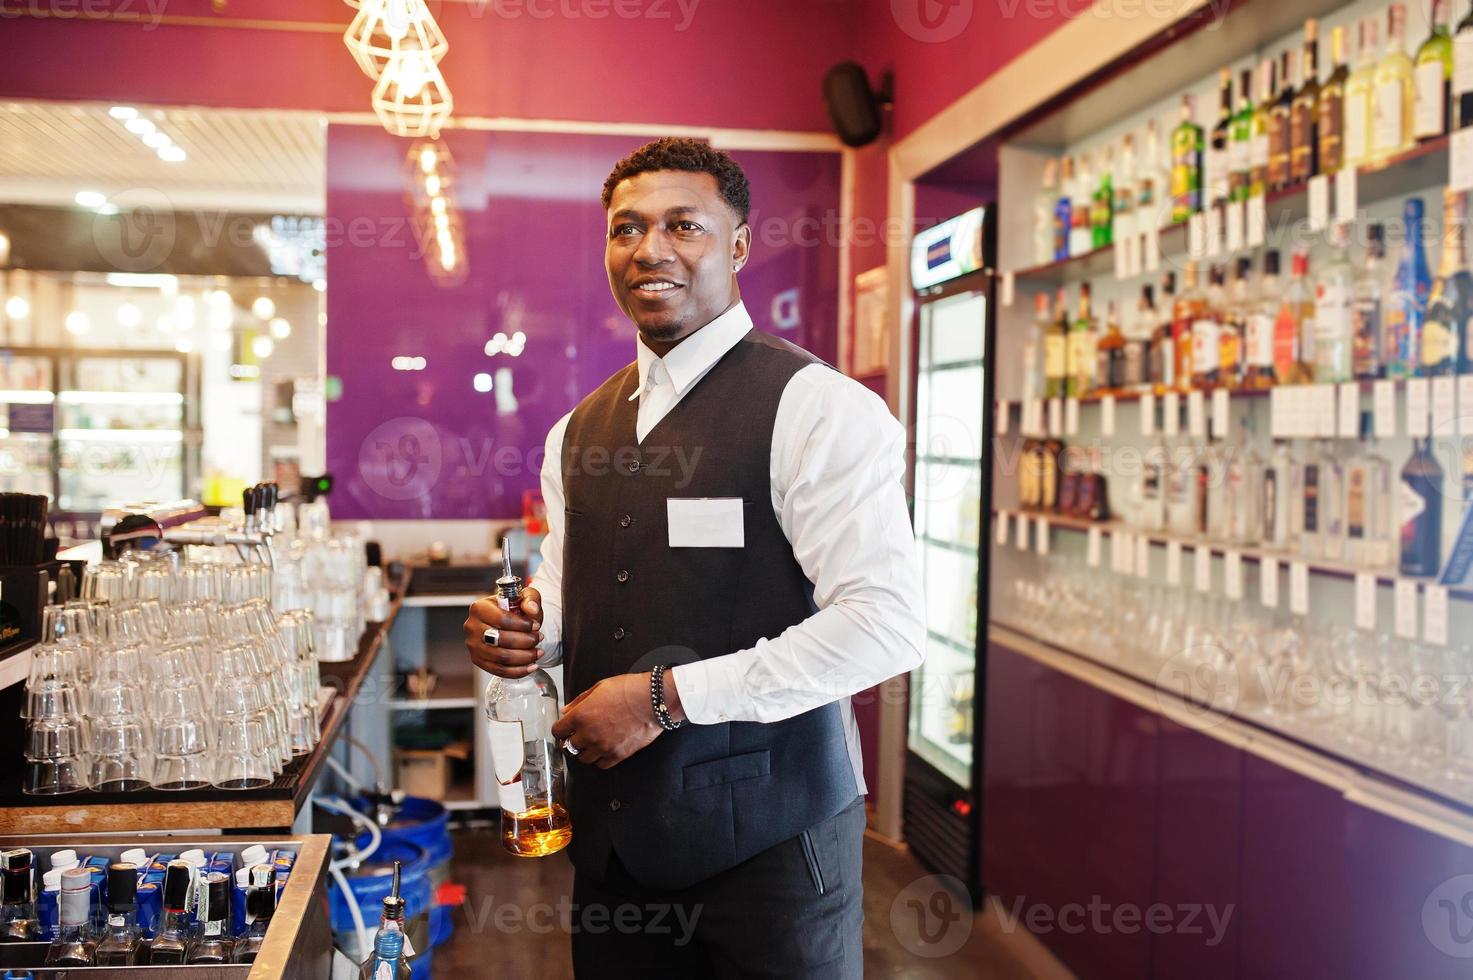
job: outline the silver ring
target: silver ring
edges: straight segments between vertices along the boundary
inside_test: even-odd
[[[579,753],[579,751],[575,745],[569,740],[565,740],[563,746],[566,752],[571,755],[576,757]]]
[[[499,630],[495,627],[488,627],[483,634],[483,642],[491,646],[499,646]]]

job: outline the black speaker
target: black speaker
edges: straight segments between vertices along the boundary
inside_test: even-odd
[[[861,65],[853,61],[837,64],[826,73],[823,83],[825,103],[835,131],[844,144],[851,147],[863,147],[877,139],[883,130],[882,93],[877,93],[871,88],[867,74]]]

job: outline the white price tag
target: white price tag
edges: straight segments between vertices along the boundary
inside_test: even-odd
[[[1213,391],[1212,402],[1212,425],[1213,435],[1219,440],[1229,438],[1231,426],[1231,417],[1229,393],[1226,388],[1218,388]]]
[[[1448,185],[1452,191],[1466,191],[1473,190],[1473,127],[1458,130],[1453,135],[1450,142],[1450,159]]]
[[[1077,436],[1079,425],[1079,414],[1080,404],[1078,398],[1068,398],[1065,403],[1064,432],[1066,436]]]
[[[1398,638],[1415,639],[1417,635],[1417,585],[1413,580],[1397,579],[1394,590],[1395,604],[1395,633]]]
[[[1292,613],[1299,615],[1307,615],[1309,611],[1308,568],[1304,562],[1291,562],[1290,567],[1290,608]]]
[[[1335,176],[1336,219],[1340,223],[1351,223],[1355,221],[1358,208],[1357,168],[1345,165]]]
[[[1226,249],[1231,253],[1235,253],[1244,249],[1245,218],[1243,202],[1239,201],[1227,204],[1226,219]]]
[[[1126,574],[1130,566],[1132,558],[1130,535],[1125,532],[1117,532],[1111,535],[1111,567],[1113,572],[1117,574]]]
[[[1010,418],[1010,403],[1007,401],[997,401],[995,408],[995,430],[998,435],[1005,435],[1009,432]]]
[[[1180,586],[1182,578],[1182,542],[1170,539],[1167,543],[1167,558],[1166,573],[1167,583],[1172,586]]]
[[[1000,290],[1000,303],[1005,309],[1013,306],[1015,295],[1015,279],[1013,271],[1006,271],[1001,275]]]
[[[1200,389],[1192,389],[1188,394],[1188,432],[1191,437],[1197,439],[1205,439],[1206,434],[1205,395]]]
[[[1394,438],[1397,433],[1395,406],[1395,382],[1391,380],[1377,380],[1373,385],[1374,434],[1378,438]]]
[[[1261,194],[1250,197],[1246,203],[1245,231],[1246,247],[1251,248],[1261,247],[1266,241],[1266,196]]]
[[[1375,630],[1377,589],[1376,576],[1370,573],[1358,572],[1355,578],[1355,623],[1358,629],[1371,631]]]
[[[514,786],[513,792],[520,790],[521,784],[517,778],[522,771],[525,760],[525,748],[523,727],[519,721],[488,720],[488,732],[492,761],[492,769],[501,787]]]
[[[1314,231],[1321,231],[1329,226],[1329,183],[1327,175],[1321,174],[1310,178],[1308,185],[1308,216],[1310,229]]]
[[[1243,596],[1243,585],[1242,554],[1237,551],[1227,551],[1225,555],[1225,590],[1229,599],[1240,600]]]
[[[1203,213],[1199,212],[1191,215],[1188,221],[1188,252],[1190,258],[1197,259],[1203,258],[1205,251],[1205,219]]]
[[[996,514],[995,527],[995,543],[1000,546],[1005,546],[1009,537],[1009,528],[1010,516],[1007,511],[1000,511]]]
[[[1431,431],[1441,437],[1451,437],[1457,434],[1456,382],[1452,376],[1439,376],[1431,379]]]
[[[1447,644],[1447,609],[1448,594],[1446,586],[1429,584],[1424,587],[1424,612],[1423,639],[1429,643],[1443,646]]]
[[[1142,395],[1139,402],[1140,410],[1140,431],[1142,436],[1151,438],[1155,433],[1156,400],[1154,393],[1147,393]]]
[[[1407,378],[1406,385],[1407,419],[1406,424],[1407,435],[1414,438],[1429,436],[1429,378]]]
[[[1325,437],[1334,437],[1336,430],[1337,388],[1331,384],[1313,386],[1313,435]]]
[[[1279,582],[1279,568],[1278,561],[1274,558],[1264,556],[1260,561],[1260,603],[1267,608],[1278,608],[1280,591]]]
[[[1028,551],[1029,543],[1030,517],[1025,514],[1018,514],[1015,519],[1015,535],[1014,540],[1015,548],[1020,551]]]
[[[1026,405],[1026,414],[1023,429],[1026,434],[1036,436],[1041,436],[1045,434],[1044,425],[1044,403],[1042,399],[1033,398]]]
[[[1194,583],[1196,591],[1205,593],[1211,590],[1211,549],[1205,545],[1198,545],[1194,550]]]
[[[1116,427],[1116,401],[1114,395],[1106,395],[1101,398],[1100,405],[1101,409],[1100,416],[1101,436],[1106,437],[1114,437]]]
[[[1279,386],[1270,389],[1270,438],[1287,438],[1285,430],[1287,419],[1287,396],[1289,389]]]
[[[1135,538],[1135,549],[1134,572],[1136,576],[1144,578],[1150,575],[1150,539],[1143,534]]]
[[[1360,405],[1360,386],[1358,382],[1346,382],[1339,385],[1338,416],[1338,436],[1343,439],[1353,439],[1359,437]]]
[[[1098,568],[1101,562],[1103,536],[1101,528],[1097,525],[1091,525],[1088,530],[1087,545],[1087,562],[1089,567]]]
[[[1459,434],[1464,436],[1473,435],[1473,374],[1461,375],[1457,378],[1459,408]]]
[[[1165,394],[1163,400],[1163,432],[1168,437],[1175,437],[1179,434],[1180,424],[1180,416],[1179,393],[1172,391]]]
[[[1048,435],[1055,437],[1062,435],[1063,427],[1063,403],[1061,398],[1050,398],[1047,404],[1047,429]]]
[[[1152,221],[1151,226],[1147,229],[1143,237],[1144,257],[1143,262],[1146,273],[1158,272],[1160,265],[1160,253],[1159,230]]]
[[[1221,208],[1211,207],[1206,211],[1205,228],[1205,248],[1206,258],[1215,259],[1221,256],[1223,245],[1223,213]]]
[[[1035,538],[1036,551],[1039,556],[1046,556],[1050,554],[1051,544],[1051,526],[1047,518],[1039,518],[1036,523]]]

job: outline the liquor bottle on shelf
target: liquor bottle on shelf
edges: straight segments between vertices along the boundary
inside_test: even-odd
[[[1175,296],[1175,273],[1168,272],[1163,275],[1161,298],[1158,308],[1157,319],[1151,338],[1149,356],[1149,372],[1152,391],[1158,396],[1176,388],[1176,365],[1174,320]]]
[[[1245,324],[1243,387],[1256,390],[1269,389],[1275,382],[1274,359],[1274,327],[1282,301],[1282,286],[1280,278],[1280,252],[1271,248],[1265,253],[1263,273],[1257,300],[1247,312]]]
[[[1223,270],[1221,266],[1213,265],[1209,268],[1208,279],[1209,285],[1202,305],[1192,321],[1191,333],[1192,367],[1191,383],[1194,388],[1211,389],[1219,383],[1221,360],[1221,312],[1224,306]]]
[[[1324,440],[1321,450],[1320,477],[1321,481],[1320,528],[1321,533],[1320,552],[1323,558],[1336,562],[1343,558],[1345,545],[1345,465],[1340,455],[1329,440]]]
[[[1444,473],[1431,450],[1431,439],[1419,438],[1413,440],[1413,451],[1402,470],[1398,490],[1399,568],[1401,575],[1425,577],[1437,575],[1441,566],[1441,523],[1444,488]]]
[[[1056,160],[1050,159],[1044,162],[1040,189],[1035,197],[1033,219],[1034,263],[1041,266],[1055,261],[1055,209],[1060,196],[1057,184],[1058,164]]]
[[[1131,326],[1125,337],[1124,356],[1124,387],[1130,391],[1142,391],[1149,390],[1151,378],[1149,372],[1149,352],[1152,332],[1157,319],[1153,288],[1149,283],[1142,286],[1135,313],[1130,322]]]
[[[1424,208],[1422,199],[1413,197],[1406,200],[1403,213],[1405,238],[1401,256],[1387,292],[1383,309],[1385,322],[1383,368],[1387,378],[1403,378],[1413,376],[1420,366],[1421,336],[1431,284],[1431,279],[1422,239]]]
[[[1263,499],[1261,484],[1264,478],[1264,463],[1253,446],[1251,416],[1245,416],[1240,423],[1237,441],[1224,466],[1223,483],[1225,490],[1226,539],[1236,544],[1251,545],[1258,543],[1263,523],[1261,510]]]
[[[1229,199],[1233,201],[1244,201],[1249,195],[1251,180],[1251,149],[1254,109],[1251,86],[1252,74],[1250,69],[1242,69],[1239,78],[1238,105],[1232,119],[1228,158],[1229,180]]]
[[[1115,302],[1110,300],[1107,304],[1106,329],[1096,342],[1096,369],[1094,387],[1097,394],[1120,394],[1125,388],[1125,338],[1118,321]]]
[[[210,872],[203,875],[199,892],[199,905],[196,915],[197,922],[195,934],[191,938],[186,949],[186,964],[223,964],[232,962],[232,953],[229,923],[231,908],[231,881],[229,876],[220,872]]]
[[[1207,205],[1218,207],[1226,203],[1229,198],[1231,185],[1229,148],[1231,143],[1233,119],[1232,96],[1232,71],[1225,67],[1219,70],[1219,110],[1217,120],[1210,135],[1210,150],[1206,161]]]
[[[410,980],[412,973],[407,958],[404,924],[406,904],[400,893],[401,868],[399,861],[394,861],[390,893],[384,898],[379,927],[374,940],[374,947],[362,963],[358,975],[361,980]]]
[[[195,883],[195,870],[188,862],[173,859],[166,867],[162,898],[163,918],[150,949],[149,960],[150,965],[185,965],[185,955],[192,913],[191,906]]]
[[[1216,445],[1210,443],[1202,447],[1197,472],[1198,485],[1202,511],[1200,533],[1213,541],[1224,541],[1228,539],[1230,523],[1231,491],[1227,479],[1227,471],[1231,461],[1231,454]]]
[[[1290,282],[1283,293],[1275,321],[1273,342],[1275,379],[1277,384],[1297,384],[1309,382],[1310,376],[1304,366],[1305,359],[1304,342],[1306,324],[1312,332],[1314,317],[1314,294],[1308,283],[1308,255],[1301,247],[1292,254]]]
[[[1170,217],[1170,181],[1167,169],[1162,167],[1162,155],[1156,120],[1152,119],[1147,122],[1142,154],[1138,157],[1136,167],[1137,176],[1136,207],[1138,232],[1145,233],[1169,223]]]
[[[1293,82],[1295,73],[1297,54],[1292,49],[1281,53],[1278,96],[1270,112],[1269,135],[1268,186],[1270,190],[1277,190],[1290,184],[1291,129],[1292,107],[1295,95]]]
[[[1076,160],[1074,186],[1071,193],[1069,253],[1070,257],[1083,255],[1092,250],[1092,222],[1094,188],[1092,181],[1089,155],[1081,154]]]
[[[1167,458],[1166,509],[1167,527],[1172,533],[1182,535],[1197,535],[1202,515],[1197,482],[1197,453],[1184,444],[1168,447]]]
[[[1444,187],[1444,217],[1441,268],[1431,287],[1420,347],[1420,373],[1426,375],[1443,375],[1456,373],[1467,360],[1466,343],[1466,324],[1473,307],[1473,278],[1468,269],[1464,252],[1464,235],[1467,218],[1466,195]]]
[[[1301,83],[1293,99],[1290,118],[1290,181],[1301,182],[1319,173],[1319,150],[1318,129],[1320,88],[1318,78],[1317,41],[1317,21],[1311,17],[1304,24],[1304,44],[1301,65]]]
[[[1405,50],[1405,5],[1393,2],[1388,8],[1388,36],[1384,53],[1375,68],[1371,160],[1375,162],[1410,149],[1413,144],[1412,125],[1415,99],[1413,62]]]
[[[1061,286],[1056,292],[1055,313],[1045,329],[1043,343],[1044,397],[1050,398],[1063,397],[1067,388],[1068,366],[1068,342],[1069,326],[1066,290]]]
[[[1253,313],[1253,302],[1250,292],[1252,261],[1249,256],[1241,256],[1237,261],[1229,294],[1223,311],[1220,316],[1218,385],[1230,389],[1240,389],[1245,379],[1248,323]]]
[[[1263,195],[1267,188],[1270,136],[1270,117],[1272,104],[1275,94],[1276,63],[1272,58],[1266,58],[1259,63],[1257,100],[1252,115],[1249,151],[1249,196]]]
[[[138,963],[141,952],[142,933],[137,920],[138,867],[132,863],[120,862],[109,865],[107,873],[106,929],[96,948],[96,963],[100,966],[130,966]]]
[[[1299,468],[1299,488],[1298,520],[1293,522],[1298,528],[1298,551],[1304,557],[1310,559],[1324,557],[1324,547],[1322,539],[1322,509],[1324,502],[1322,497],[1325,457],[1320,445],[1311,445],[1308,450]]]
[[[1336,223],[1330,228],[1331,259],[1319,274],[1315,285],[1314,380],[1318,383],[1338,383],[1351,380],[1352,374],[1354,270],[1348,258],[1349,233],[1347,225]]]
[[[1044,291],[1035,294],[1035,316],[1026,336],[1023,348],[1022,400],[1026,402],[1043,397],[1046,389],[1044,366],[1044,350],[1048,327],[1052,319],[1048,304],[1048,296]]]
[[[1265,465],[1262,486],[1262,527],[1260,538],[1264,546],[1283,551],[1291,550],[1296,542],[1293,532],[1294,495],[1297,484],[1298,464],[1286,439],[1275,438],[1273,454]]]
[[[1388,461],[1375,453],[1372,447],[1373,418],[1370,412],[1362,412],[1359,424],[1360,439],[1357,452],[1346,464],[1345,491],[1345,522],[1346,530],[1345,557],[1348,562],[1363,567],[1382,567],[1390,564],[1392,553],[1391,503],[1391,467]]]
[[[1381,340],[1385,245],[1384,240],[1384,226],[1374,222],[1368,228],[1367,248],[1363,265],[1354,285],[1352,373],[1356,379],[1375,379],[1381,376]]]
[[[1343,163],[1347,166],[1359,166],[1370,160],[1378,37],[1378,21],[1372,17],[1362,17],[1358,23],[1358,51],[1357,66],[1347,79],[1345,87],[1343,134]]]
[[[1430,34],[1418,48],[1415,58],[1414,79],[1415,98],[1414,107],[1413,134],[1416,139],[1423,140],[1441,137],[1449,131],[1451,119],[1451,102],[1450,93],[1453,64],[1453,43],[1449,25],[1449,0],[1431,0]]]
[[[1176,390],[1185,391],[1192,387],[1194,378],[1194,334],[1196,321],[1203,317],[1206,306],[1206,300],[1198,285],[1198,267],[1196,261],[1188,260],[1184,267],[1182,289],[1176,298],[1173,311],[1173,342],[1175,363],[1173,375]]]
[[[1473,124],[1473,7],[1469,11],[1459,22],[1453,38],[1453,74],[1451,82],[1451,104],[1452,121],[1457,129]]]
[[[3,901],[0,905],[0,943],[38,941],[43,938],[37,914],[35,896],[35,866],[33,853],[27,847],[0,851],[0,888],[3,892]]]
[[[1122,148],[1113,173],[1113,202],[1111,210],[1110,243],[1121,239],[1127,234],[1133,234],[1136,230],[1135,220],[1137,183],[1136,172],[1138,164],[1133,135],[1127,133],[1122,140]]]
[[[1158,440],[1143,452],[1138,505],[1136,519],[1138,526],[1145,530],[1161,531],[1166,529],[1166,506],[1168,471],[1170,464],[1168,451],[1164,443]]]
[[[63,872],[60,902],[60,932],[47,951],[45,962],[46,967],[82,967],[95,965],[96,945],[92,935],[91,896],[92,890],[92,875],[89,869],[82,867],[72,867]]]
[[[1095,354],[1096,332],[1090,306],[1091,288],[1087,282],[1080,285],[1079,313],[1071,328],[1068,338],[1068,375],[1066,379],[1066,396],[1080,398],[1088,396],[1092,392],[1096,365]]]
[[[1189,93],[1181,96],[1180,121],[1172,134],[1171,147],[1171,169],[1172,221],[1178,223],[1187,221],[1192,215],[1202,210],[1203,129],[1194,121],[1194,100]]]
[[[1335,174],[1344,164],[1344,130],[1345,92],[1349,74],[1345,53],[1345,28],[1338,26],[1331,30],[1330,41],[1331,55],[1330,74],[1321,87],[1317,107],[1318,166],[1320,173]]]
[[[1069,247],[1072,228],[1071,207],[1075,180],[1073,158],[1067,156],[1062,159],[1058,194],[1053,213],[1053,261],[1063,261],[1070,257]]]
[[[1114,191],[1113,190],[1113,171],[1114,163],[1112,146],[1106,145],[1101,154],[1099,182],[1091,197],[1090,228],[1092,250],[1112,245]]]

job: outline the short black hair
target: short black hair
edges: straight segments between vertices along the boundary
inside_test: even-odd
[[[609,208],[614,190],[620,182],[644,173],[665,170],[705,173],[710,174],[717,182],[720,194],[743,224],[748,223],[750,212],[750,186],[744,170],[729,154],[703,141],[687,138],[665,137],[644,145],[617,163],[605,182],[602,194],[602,202],[605,209]]]

